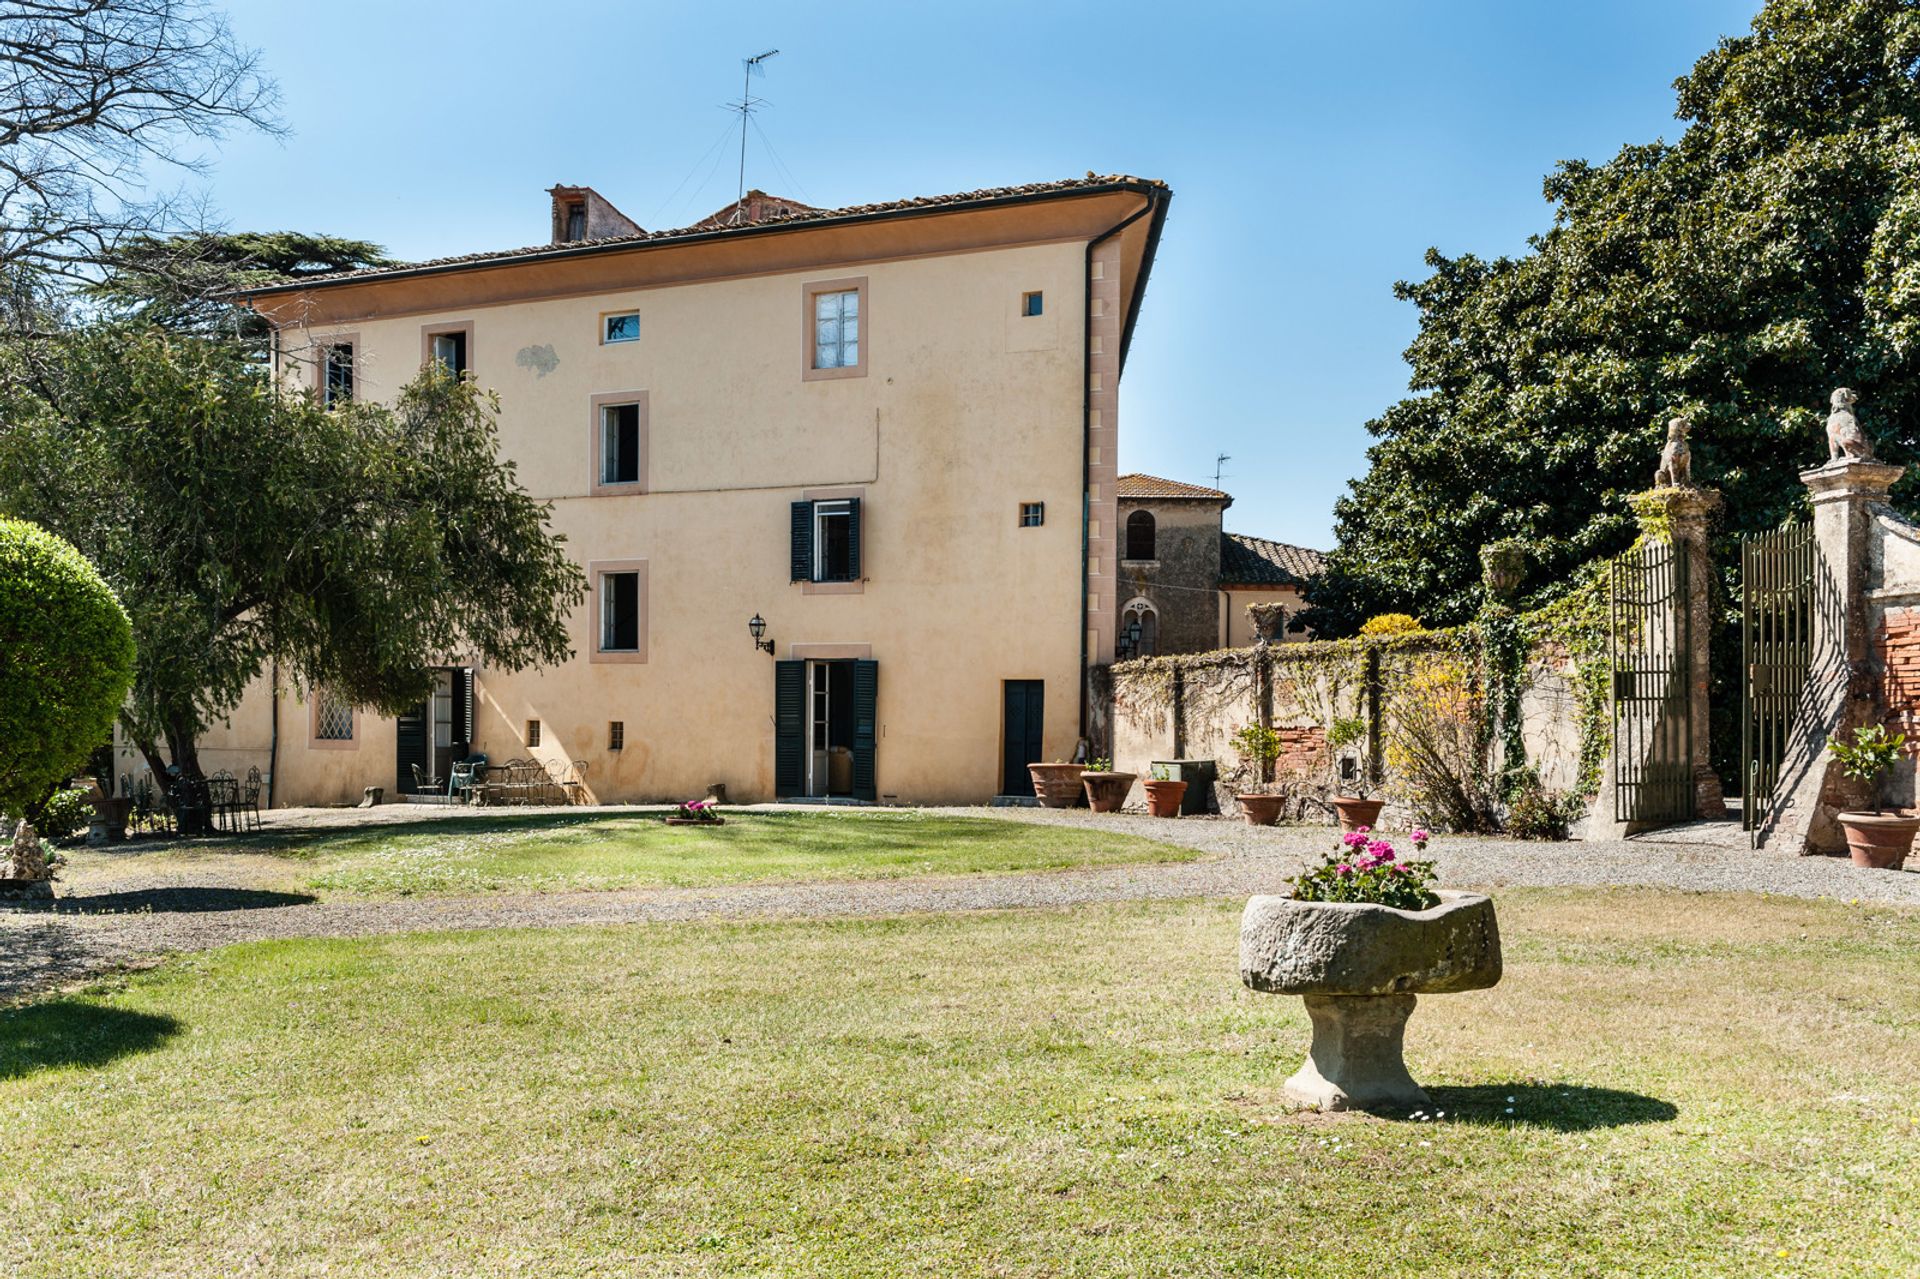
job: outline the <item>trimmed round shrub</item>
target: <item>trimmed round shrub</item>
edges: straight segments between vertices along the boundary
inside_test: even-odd
[[[84,765],[94,750],[111,737],[113,723],[133,679],[135,653],[131,625],[124,608],[90,562],[70,544],[32,523],[0,517],[0,811],[14,817]]]

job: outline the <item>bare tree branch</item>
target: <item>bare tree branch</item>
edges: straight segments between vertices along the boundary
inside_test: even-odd
[[[194,145],[220,138],[235,125],[279,134],[276,86],[261,71],[257,52],[236,42],[225,16],[202,0],[0,0],[0,273],[27,270],[80,280],[127,236],[176,230],[177,200],[149,196],[148,181],[155,168],[200,173],[207,161]]]

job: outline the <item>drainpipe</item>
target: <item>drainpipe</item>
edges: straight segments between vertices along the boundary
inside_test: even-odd
[[[1087,604],[1089,587],[1088,555],[1090,547],[1090,521],[1091,315],[1090,308],[1093,258],[1096,249],[1106,240],[1119,234],[1135,222],[1159,209],[1164,197],[1163,188],[1150,187],[1145,205],[1087,243],[1083,268],[1085,295],[1083,306],[1082,436],[1083,441],[1081,569],[1080,610],[1079,736],[1090,741],[1090,711],[1088,690],[1090,652],[1087,640],[1089,613]],[[1118,380],[1116,376],[1114,392],[1118,395]]]
[[[277,780],[277,755],[280,714],[279,664],[276,656],[271,665],[270,703],[271,707],[269,764],[267,787],[266,807],[270,810],[274,807],[274,791]]]

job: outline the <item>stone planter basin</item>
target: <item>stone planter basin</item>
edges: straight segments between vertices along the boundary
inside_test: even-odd
[[[1256,992],[1303,995],[1313,1028],[1308,1060],[1285,1084],[1290,1099],[1326,1110],[1423,1105],[1429,1098],[1407,1072],[1402,1055],[1404,1031],[1419,994],[1449,993],[1493,987],[1502,975],[1502,959],[1493,901],[1482,894],[1441,890],[1439,906],[1417,912],[1370,904],[1305,902],[1279,896],[1256,896],[1246,905],[1239,937],[1242,981]]]

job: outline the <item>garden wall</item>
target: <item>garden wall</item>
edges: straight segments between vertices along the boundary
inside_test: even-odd
[[[1194,655],[1150,658],[1115,665],[1098,684],[1110,691],[1104,716],[1115,768],[1147,778],[1154,761],[1212,759],[1217,769],[1214,807],[1233,813],[1233,794],[1263,781],[1291,795],[1288,817],[1322,820],[1333,774],[1376,777],[1394,820],[1435,820],[1417,809],[1396,769],[1393,728],[1415,713],[1438,725],[1491,792],[1510,763],[1531,768],[1549,792],[1585,795],[1594,786],[1595,761],[1604,754],[1605,714],[1594,711],[1597,685],[1565,642],[1540,637],[1552,629],[1536,619],[1505,614],[1498,623],[1375,638],[1234,649]],[[1251,723],[1274,729],[1281,750],[1268,778],[1232,744],[1233,734]],[[1357,721],[1364,731],[1332,759],[1326,746],[1338,720]],[[1138,782],[1129,802],[1145,802]]]

